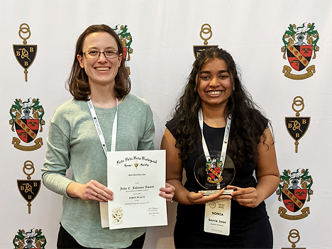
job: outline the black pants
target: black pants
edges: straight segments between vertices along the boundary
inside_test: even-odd
[[[77,241],[60,225],[59,233],[58,235],[57,248],[65,249],[69,249],[86,248],[77,243]],[[126,248],[137,249],[135,248],[140,249],[143,247],[145,238],[145,232],[143,235],[137,238],[132,242],[131,246],[130,246]],[[95,248],[93,249],[97,249],[99,248]]]

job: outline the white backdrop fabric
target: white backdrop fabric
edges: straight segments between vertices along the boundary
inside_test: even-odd
[[[1,146],[0,217],[0,248],[14,248],[13,240],[20,230],[41,229],[47,241],[45,248],[56,248],[56,240],[62,208],[61,197],[42,186],[37,196],[31,203],[31,214],[28,214],[27,202],[20,193],[17,186],[17,180],[27,179],[23,171],[24,162],[30,160],[34,163],[35,173],[30,177],[34,180],[41,180],[41,169],[44,159],[49,122],[56,107],[72,97],[64,87],[74,58],[75,43],[78,37],[89,25],[104,23],[114,28],[118,25],[126,25],[132,37],[132,53],[127,65],[131,70],[132,93],[147,100],[153,111],[156,130],[155,149],[159,148],[166,121],[170,119],[173,108],[185,85],[194,60],[193,45],[204,45],[200,35],[201,26],[206,23],[211,25],[213,34],[208,45],[218,45],[232,54],[241,72],[244,85],[272,123],[280,173],[286,170],[293,173],[298,169],[307,169],[313,181],[311,188],[314,194],[303,204],[311,210],[307,217],[297,220],[283,219],[277,211],[284,205],[275,192],[266,202],[274,233],[274,248],[290,248],[289,233],[293,228],[299,231],[300,239],[295,246],[314,249],[332,248],[332,238],[328,233],[332,222],[329,209],[332,204],[332,192],[329,186],[332,169],[330,169],[332,132],[328,129],[332,122],[332,112],[329,108],[332,104],[331,70],[329,69],[332,53],[329,48],[332,44],[332,1],[240,0],[158,0],[119,1],[111,0],[62,0],[56,1],[34,0],[0,1],[0,57],[1,87],[0,126],[3,134]],[[282,71],[284,65],[289,65],[280,49],[284,46],[282,38],[289,26],[295,24],[297,28],[304,24],[314,24],[319,36],[317,56],[310,60],[310,65],[315,65],[315,74],[307,79],[296,80],[285,77]],[[32,151],[17,150],[12,143],[13,137],[19,136],[11,130],[9,111],[16,98],[24,101],[30,98],[38,98],[45,111],[43,131],[37,134],[43,141],[42,148]],[[174,248],[172,236],[176,213],[176,203],[168,204],[168,226],[148,229],[145,248]],[[28,81],[25,82],[24,73],[13,52],[13,44],[24,44],[18,33],[21,23],[29,24],[31,36],[27,41],[27,45],[37,45],[37,55],[28,70]],[[310,117],[311,121],[306,133],[299,141],[298,153],[295,153],[295,141],[286,130],[285,117],[296,117],[292,107],[293,99],[297,96],[302,96],[305,106],[299,117]],[[302,214],[299,210],[291,215]]]

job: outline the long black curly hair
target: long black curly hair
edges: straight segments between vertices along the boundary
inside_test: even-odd
[[[226,50],[215,48],[204,50],[195,61],[186,86],[182,95],[178,100],[173,117],[179,120],[173,134],[177,141],[176,146],[180,151],[179,155],[182,160],[186,159],[193,150],[198,142],[201,142],[201,134],[199,129],[198,116],[198,112],[201,107],[201,100],[199,95],[196,90],[199,83],[195,79],[199,79],[199,75],[202,67],[205,63],[215,58],[224,60],[230,73],[234,89],[228,100],[226,107],[226,113],[232,115],[232,119],[229,142],[227,153],[232,159],[235,164],[241,166],[245,160],[257,162],[258,154],[257,147],[263,132],[267,126],[269,121],[261,113],[257,105],[253,102],[250,94],[245,89],[240,80],[235,63],[231,55]]]

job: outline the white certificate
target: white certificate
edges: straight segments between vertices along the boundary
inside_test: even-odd
[[[167,225],[167,217],[166,200],[159,196],[160,188],[165,186],[165,150],[151,150],[149,151],[119,151],[107,153],[107,174],[108,188],[114,193],[114,197],[113,201],[108,201],[108,221],[109,229],[117,229],[135,227],[142,227]],[[101,211],[106,208],[101,206]]]

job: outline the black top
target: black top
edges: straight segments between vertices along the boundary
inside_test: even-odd
[[[219,246],[223,243],[230,246],[235,240],[236,242],[235,246],[241,247],[244,240],[245,232],[257,222],[257,220],[262,219],[268,222],[268,218],[264,202],[255,208],[249,208],[241,205],[232,199],[231,206],[231,219],[230,236],[210,234],[204,232],[204,220],[205,204],[191,205],[185,205],[179,204],[177,212],[177,226],[182,228],[176,230],[175,236],[182,239],[186,237],[183,233],[191,233],[196,235],[190,239],[191,240],[198,236],[196,243],[200,244],[206,239],[207,244],[201,244],[202,247],[213,247],[213,243]],[[187,179],[184,186],[187,190],[196,192],[202,190],[202,188],[196,181],[194,174],[194,166],[198,158],[203,154],[204,154],[201,140],[197,142],[194,151],[181,163],[186,172],[186,177]],[[243,188],[252,187],[256,187],[257,182],[253,174],[258,164],[247,160],[241,165],[235,165],[236,173],[234,180],[231,185]],[[221,152],[225,128],[216,128],[210,127],[204,123],[203,130],[204,135],[209,151],[216,150]],[[167,123],[166,126],[173,135],[179,119],[173,119]],[[216,242],[211,241],[211,237],[215,236],[218,238]],[[272,244],[272,233],[269,240]],[[257,227],[261,227],[258,223]],[[204,239],[206,235],[208,238]]]

